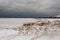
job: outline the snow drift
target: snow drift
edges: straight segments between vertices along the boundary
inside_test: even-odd
[[[9,27],[9,26],[8,27],[0,27],[0,35],[2,35],[0,36],[0,40],[60,40],[60,19],[44,19],[44,18],[32,19],[32,20],[29,20],[29,22],[27,22],[26,20],[28,20],[28,19],[25,20],[25,24],[24,21],[22,21],[23,23],[22,25],[19,26],[17,25],[16,27]],[[21,19],[24,20],[24,19]],[[2,21],[0,20],[0,21]],[[17,20],[16,21],[17,22]],[[20,22],[21,22],[21,21]]]

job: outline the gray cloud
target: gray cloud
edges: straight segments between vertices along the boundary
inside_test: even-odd
[[[2,12],[6,14],[7,12],[8,15],[13,13],[14,14],[22,14],[22,16],[25,15],[25,17],[28,12],[28,16],[30,14],[33,14],[39,16],[40,13],[40,17],[42,14],[42,16],[47,15],[45,16],[49,15],[47,16],[51,15],[49,16],[53,15],[51,16],[55,15],[59,15],[60,13],[60,0],[0,0],[0,10],[2,10],[1,14]]]

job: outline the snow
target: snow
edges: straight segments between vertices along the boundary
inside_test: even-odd
[[[59,26],[60,22],[60,19],[41,19],[27,18],[0,18],[0,40],[60,40],[60,24]],[[26,24],[26,26],[23,26],[23,24]],[[35,23],[33,24],[28,24],[30,23]],[[48,21],[49,21],[49,22],[48,23]],[[43,23],[43,24],[42,25],[42,23]],[[27,27],[27,25],[28,25],[28,26]]]
[[[0,18],[0,27],[9,27],[7,26],[12,27],[14,27],[23,25],[25,23],[31,22],[35,22],[36,20],[37,19],[29,18]]]

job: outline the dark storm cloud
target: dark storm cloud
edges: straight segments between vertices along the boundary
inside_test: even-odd
[[[51,16],[60,15],[60,0],[0,0],[0,17],[32,17],[45,16]]]
[[[0,17],[3,18],[33,18],[45,16],[49,16],[48,15],[41,13],[40,13],[33,11],[34,12],[29,11],[21,12],[22,11],[18,12],[8,11],[9,12],[3,11],[0,10]]]

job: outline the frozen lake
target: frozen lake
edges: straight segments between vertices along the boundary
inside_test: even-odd
[[[21,25],[28,22],[35,22],[36,20],[37,19],[29,18],[0,18],[0,26],[16,26]]]

